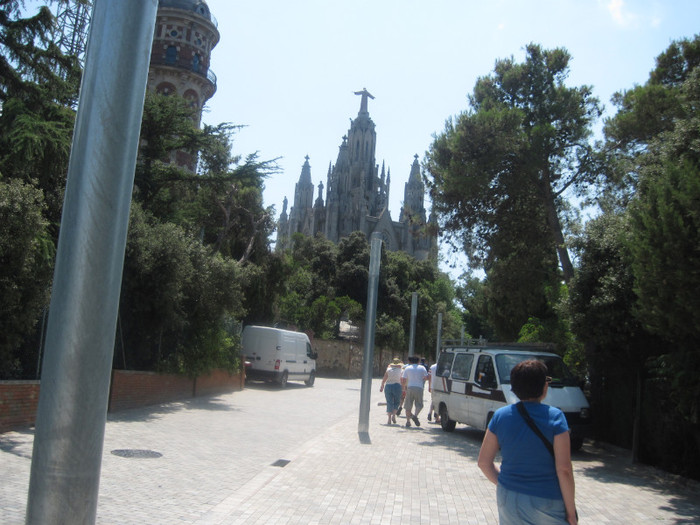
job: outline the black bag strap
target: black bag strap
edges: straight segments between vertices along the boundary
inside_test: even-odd
[[[545,437],[532,419],[530,415],[522,402],[518,402],[515,406],[519,412],[525,420],[528,425],[533,431],[542,441],[553,458],[554,456],[554,452],[552,443]]]

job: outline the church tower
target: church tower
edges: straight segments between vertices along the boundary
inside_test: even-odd
[[[404,193],[404,204],[399,221],[408,221],[426,223],[426,211],[424,207],[425,186],[421,177],[418,155],[416,153],[411,169],[408,182],[406,183]]]
[[[379,177],[375,158],[376,144],[376,136],[375,125],[368,113],[368,99],[375,99],[367,90],[363,90],[354,93],[361,96],[360,109],[341,145],[336,163],[329,172],[327,184],[327,203],[329,210],[325,226],[325,236],[334,243],[356,230],[366,230],[366,216],[377,216],[383,203],[382,197],[385,183]]]
[[[294,227],[288,233],[289,238],[295,233],[299,232],[309,236],[314,236],[313,206],[314,186],[311,180],[311,170],[308,156],[306,156],[302,169],[299,181],[295,186],[295,191],[294,202],[289,215],[289,223]]]
[[[216,20],[210,12],[207,3],[202,0],[159,0],[148,77],[148,89],[163,94],[175,94],[185,99],[196,112],[196,122],[199,126],[203,107],[216,91],[216,75],[209,69],[211,52],[220,39]],[[196,159],[190,154],[179,150],[171,160],[179,165],[188,167],[194,171]]]

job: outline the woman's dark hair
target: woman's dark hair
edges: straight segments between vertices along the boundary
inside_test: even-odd
[[[546,380],[547,374],[547,368],[544,362],[534,359],[519,362],[511,371],[510,378],[512,392],[521,400],[528,400],[537,398],[542,394]]]

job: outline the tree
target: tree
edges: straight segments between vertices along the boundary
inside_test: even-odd
[[[617,347],[631,348],[634,360],[643,360],[641,374],[641,428],[640,457],[675,472],[694,475],[700,464],[698,449],[700,442],[700,390],[697,379],[700,369],[700,353],[697,349],[698,329],[697,311],[700,304],[694,292],[698,285],[699,244],[700,156],[697,108],[700,98],[700,36],[676,42],[657,58],[657,65],[646,84],[617,95],[618,113],[606,123],[606,146],[612,153],[612,169],[618,176],[612,181],[628,183],[628,189],[613,185],[608,189],[613,203],[616,199],[627,208],[618,207],[624,215],[625,227],[623,238],[630,292],[635,298],[626,327],[639,325],[638,342],[623,332],[615,343]]]
[[[15,0],[0,0],[0,120],[0,173],[3,177],[23,179],[26,183],[31,180],[43,191],[46,208],[44,212],[49,221],[53,238],[57,240],[66,174],[74,122],[74,112],[71,107],[77,96],[80,77],[80,71],[76,57],[65,57],[51,39],[54,17],[46,6],[40,7],[35,17],[21,18],[21,3]]]
[[[623,213],[607,212],[588,222],[584,234],[575,240],[574,247],[579,259],[578,271],[569,288],[568,308],[573,332],[584,346],[590,387],[590,398],[597,437],[618,445],[628,447],[633,446],[633,430],[639,430],[638,390],[645,375],[646,360],[659,346],[659,340],[648,332],[635,316],[637,298],[634,291],[633,258],[628,246],[629,218]]]
[[[682,103],[682,92],[684,83],[700,63],[700,38],[696,36],[693,40],[685,39],[673,43],[656,60],[656,67],[645,84],[615,94],[612,99],[618,110],[615,116],[606,120],[604,130],[607,142],[604,150],[608,165],[607,185],[604,204],[614,203],[624,209],[635,194],[640,174],[652,157],[648,155],[654,147],[663,143],[655,140],[663,134],[672,131],[678,122],[689,118],[695,110],[690,106]]]
[[[557,255],[566,283],[573,277],[573,269],[567,249],[560,214],[562,196],[569,189],[583,192],[594,179],[596,157],[589,141],[592,123],[601,115],[600,105],[588,86],[569,88],[565,84],[570,56],[564,49],[544,50],[534,44],[526,46],[526,61],[519,65],[513,58],[497,61],[492,76],[479,78],[469,99],[471,107],[454,121],[448,121],[444,132],[435,138],[428,154],[427,168],[432,180],[429,185],[434,207],[440,218],[442,227],[478,262],[488,259],[491,243],[499,232],[513,227],[511,223],[524,213],[541,218],[542,237],[537,241]],[[532,198],[522,199],[528,193]]]
[[[4,328],[0,332],[0,378],[23,378],[27,371],[27,359],[18,352],[24,340],[33,333],[43,308],[47,305],[53,267],[54,245],[49,233],[47,222],[43,215],[45,206],[41,191],[34,186],[18,180],[0,181],[0,324]],[[32,365],[36,364],[36,356],[32,354]]]
[[[681,415],[696,423],[700,421],[699,392],[695,378],[700,368],[700,354],[696,349],[696,341],[700,335],[698,311],[700,303],[694,291],[700,283],[696,269],[700,263],[700,182],[700,148],[698,144],[700,124],[697,109],[700,98],[700,35],[674,43],[656,59],[657,65],[646,84],[617,96],[619,110],[615,117],[606,123],[606,137],[625,152],[634,151],[627,166],[634,175],[636,191],[628,207],[629,223],[628,246],[634,278],[634,288],[637,295],[636,316],[646,329],[672,344],[666,352],[661,352],[664,373],[674,386],[672,396],[677,396],[675,406]]]
[[[265,178],[277,170],[275,161],[259,161],[256,154],[248,155],[244,161],[232,154],[232,135],[241,127],[224,123],[199,129],[193,119],[194,111],[182,98],[148,92],[146,97],[141,135],[141,148],[135,176],[135,199],[160,220],[176,223],[200,238],[216,252],[244,263],[258,252],[260,261],[269,253],[269,238],[274,228],[274,208],[264,208],[262,196]],[[197,172],[172,162],[178,152],[185,152],[193,157],[199,156],[200,160]]]
[[[120,307],[120,323],[124,337],[116,342],[122,349],[115,352],[115,364],[129,369],[166,370],[194,375],[218,366],[231,369],[235,364],[236,353],[233,341],[224,329],[229,319],[243,317],[237,266],[234,262],[212,254],[205,246],[190,237],[179,227],[171,223],[160,223],[133,202],[126,252]]]
[[[44,5],[33,17],[23,17],[24,3],[13,0],[0,0],[0,297],[0,323],[4,329],[0,341],[0,377],[35,377],[38,342],[30,341],[35,335],[38,318],[48,304],[54,252],[57,240],[75,112],[70,108],[77,95],[80,73],[75,57],[65,57],[51,41],[53,17]]]

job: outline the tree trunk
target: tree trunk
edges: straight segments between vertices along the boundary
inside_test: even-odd
[[[541,184],[541,189],[549,227],[552,234],[563,275],[564,282],[568,285],[573,277],[574,273],[572,262],[569,256],[555,203],[555,199],[550,184],[548,171],[546,169]]]

